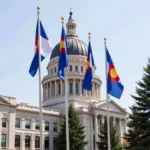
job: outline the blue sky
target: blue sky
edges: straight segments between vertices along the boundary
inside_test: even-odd
[[[105,66],[104,43],[103,38],[107,37],[107,46],[114,62],[121,80],[125,87],[121,100],[113,99],[119,104],[126,109],[134,103],[129,94],[135,94],[136,81],[141,79],[143,72],[143,66],[146,66],[147,61],[149,54],[150,44],[150,1],[148,0],[140,1],[142,0],[112,0],[104,0],[106,1],[98,0],[93,1],[87,0],[80,0],[72,1],[66,0],[62,1],[58,0],[53,1],[47,0],[34,0],[30,1],[24,0],[15,0],[11,1],[5,0],[1,0],[0,9],[0,51],[1,55],[0,62],[0,94],[10,96],[16,97],[18,102],[25,102],[31,105],[39,105],[38,96],[38,75],[34,78],[31,77],[28,72],[30,64],[34,54],[34,46],[35,30],[37,18],[36,7],[41,6],[41,14],[40,16],[45,29],[50,40],[54,46],[60,41],[61,25],[60,17],[63,16],[66,22],[68,20],[70,7],[72,7],[73,13],[73,17],[77,24],[77,33],[80,39],[87,43],[88,43],[88,35],[89,30],[92,34],[91,41],[97,69],[97,75],[99,75],[103,83],[101,89],[101,95],[102,99],[105,99]],[[49,61],[49,57],[42,63],[42,77],[47,74],[46,67]]]

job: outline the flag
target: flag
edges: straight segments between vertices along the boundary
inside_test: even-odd
[[[116,69],[110,55],[108,50],[106,46],[106,51],[107,67],[107,93],[116,98],[120,99],[121,95],[122,95],[124,88],[124,87],[121,82],[119,77],[116,71]]]
[[[69,47],[66,37],[64,28],[62,25],[62,31],[61,36],[60,47],[59,56],[58,71],[58,75],[61,80],[64,80],[65,76],[64,78],[64,68],[68,66],[67,50]]]
[[[92,83],[93,75],[93,71],[92,67],[95,66],[94,60],[92,52],[92,49],[90,41],[89,42],[88,49],[88,53],[86,65],[86,70],[82,86],[82,88],[86,90],[90,90],[91,92],[92,88]]]
[[[39,64],[38,57],[39,59],[38,55],[39,56],[38,52],[39,54],[38,41],[38,30],[40,27],[40,34],[39,32],[40,38],[40,46],[41,50],[40,48],[41,55],[40,53],[41,57],[41,61],[43,61],[46,57],[47,55],[51,53],[53,48],[51,43],[48,38],[46,34],[42,24],[40,20],[40,24],[38,27],[38,20],[37,22],[36,30],[35,43],[35,53],[29,70],[30,75],[34,77],[36,73],[39,66]]]

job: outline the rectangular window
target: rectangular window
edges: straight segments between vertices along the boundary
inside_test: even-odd
[[[61,86],[59,82],[58,89],[58,93],[60,96],[61,92]]]
[[[6,134],[1,134],[1,147],[4,148],[6,147]]]
[[[45,131],[49,131],[49,122],[45,122]]]
[[[2,118],[2,127],[5,128],[6,128],[6,118]]]
[[[15,147],[20,147],[20,135],[15,135]]]
[[[30,148],[30,136],[26,135],[25,138],[25,148]]]
[[[35,121],[35,129],[38,129],[36,130],[40,129],[40,122],[39,121]]]
[[[75,84],[76,88],[76,95],[79,95],[78,83]]]
[[[73,87],[72,83],[70,83],[69,90],[69,94],[72,95],[73,93]]]
[[[20,128],[20,118],[16,118],[15,128],[16,126],[16,128]]]
[[[40,138],[41,137],[37,136],[35,138],[35,148],[40,148]]]
[[[49,148],[49,137],[45,137],[45,148]]]
[[[56,132],[57,132],[57,125],[58,125],[55,121],[53,124],[53,131]]]
[[[25,127],[26,129],[30,129],[30,125],[31,121],[27,119],[25,122]]]
[[[57,138],[55,136],[53,139],[53,150],[56,150],[57,142]]]

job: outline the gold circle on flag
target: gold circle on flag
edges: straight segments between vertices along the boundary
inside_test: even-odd
[[[110,75],[113,79],[114,78],[118,77],[115,67],[114,69],[113,67],[110,71]]]

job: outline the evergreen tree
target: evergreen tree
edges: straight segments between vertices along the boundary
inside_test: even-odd
[[[108,148],[108,144],[107,140],[108,142],[107,133],[107,122],[105,119],[104,125],[103,123],[101,130],[100,129],[100,134],[99,136],[100,140],[101,141],[97,142],[98,148],[100,150],[107,150]],[[122,150],[122,148],[120,144],[119,143],[119,138],[116,133],[116,130],[115,125],[114,127],[112,121],[110,121],[110,134],[111,146],[111,150]]]
[[[69,134],[70,146],[70,150],[84,150],[86,145],[88,145],[86,144],[89,142],[85,141],[84,129],[84,125],[83,127],[80,123],[80,121],[76,111],[75,110],[72,105],[70,105],[68,113],[69,121]],[[57,144],[57,148],[55,149],[60,150],[66,150],[66,120],[64,119],[63,123],[61,125],[61,132],[59,134]]]
[[[130,108],[132,113],[129,116],[129,120],[127,124],[127,125],[129,128],[128,132],[129,133],[125,134],[125,138],[127,141],[129,146],[127,147],[126,148],[126,149],[135,150],[149,150],[150,148],[150,59],[148,59],[148,63],[146,68],[142,69],[144,70],[144,74],[142,80],[137,83],[138,86],[136,88],[136,96],[131,95],[133,96],[131,97],[135,100],[135,104]]]

